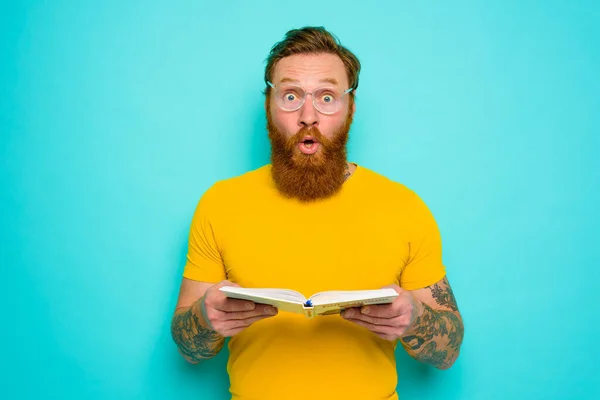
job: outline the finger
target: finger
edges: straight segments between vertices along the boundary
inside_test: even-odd
[[[347,316],[351,317],[349,316],[355,315],[358,313],[360,313],[360,307],[350,307],[352,308],[348,308],[341,310],[340,314],[342,317]]]
[[[395,334],[395,329],[391,327],[387,326],[375,325],[361,320],[355,319],[349,319],[347,320],[356,324],[364,327],[368,329],[374,333],[378,334],[394,336]]]
[[[377,336],[385,340],[390,341],[395,341],[398,337],[397,332],[389,331],[389,327],[387,328],[379,326],[376,326],[360,320],[348,320],[360,326],[362,326],[368,329]]]
[[[399,321],[395,320],[396,316],[392,316],[388,318],[373,316],[373,314],[383,314],[379,311],[373,312],[376,306],[367,306],[360,308],[353,308],[345,310],[341,314],[343,318],[348,319],[348,318],[359,319],[378,325],[394,326]],[[391,308],[385,308],[383,312],[387,310],[392,310]],[[393,311],[386,311],[391,312]]]
[[[242,311],[226,312],[222,312],[222,318],[225,320],[242,320],[259,316],[270,316],[277,315],[278,309],[269,305],[255,304],[255,309],[251,311]]]
[[[242,320],[235,320],[227,321],[227,329],[234,329],[243,327],[247,327],[261,320],[272,317],[274,315],[260,315],[262,316],[257,316],[249,318]]]
[[[360,313],[372,317],[383,318],[385,319],[394,318],[398,316],[397,310],[392,302],[391,304],[375,305],[370,305],[364,306],[360,308]]]
[[[228,331],[220,333],[220,335],[226,338],[228,337],[232,337],[243,331],[243,330],[247,328],[242,328],[231,331]]]
[[[214,298],[214,303],[211,304],[215,309],[220,311],[227,312],[235,312],[250,311],[255,309],[255,303],[251,301],[245,300],[227,298],[225,295],[219,295]]]
[[[232,336],[239,333],[253,324],[261,320],[269,318],[274,315],[262,315],[264,316],[259,316],[242,320],[232,320],[224,322],[221,331],[223,336],[227,337]]]
[[[398,317],[390,318],[383,318],[373,317],[359,313],[356,313],[350,317],[343,317],[349,319],[354,319],[363,321],[369,323],[373,325],[382,326],[386,326],[394,328],[399,328],[403,327],[407,324],[405,320],[402,316]]]
[[[248,327],[243,327],[239,328],[223,332],[221,335],[224,337],[230,337],[234,336],[238,334],[247,328]]]
[[[228,299],[223,293],[219,291],[219,288],[225,286],[240,286],[227,280],[224,280],[209,288],[200,300],[202,317],[204,321],[204,325],[210,329],[217,331],[219,330],[215,328],[214,323],[219,320],[219,313],[223,311],[232,310],[250,310],[254,309],[254,302],[242,301],[235,299]]]

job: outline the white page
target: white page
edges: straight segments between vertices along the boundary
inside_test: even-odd
[[[397,292],[391,288],[384,288],[386,289],[370,290],[346,291],[337,291],[321,292],[314,295],[310,298],[313,305],[321,305],[331,303],[335,303],[347,301],[356,301],[379,298],[382,297],[394,297],[398,296]]]
[[[286,289],[262,288],[245,288],[226,286],[219,289],[223,292],[267,299],[284,301],[299,304],[304,304],[306,301],[305,297],[300,293],[292,290]]]

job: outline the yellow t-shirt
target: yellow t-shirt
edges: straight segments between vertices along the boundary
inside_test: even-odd
[[[422,288],[437,282],[446,275],[442,262],[440,234],[434,219],[426,206],[413,191],[359,165],[337,194],[327,199],[307,204],[280,196],[271,178],[271,166],[267,165],[241,176],[217,182],[201,198],[192,221],[185,277],[196,281],[215,282],[227,279],[244,287],[286,288],[298,291],[307,297],[320,291],[376,289],[395,283],[408,290]],[[230,340],[228,368],[232,398],[236,400],[303,399],[396,399],[397,374],[394,353],[395,343],[381,339],[366,329],[343,319],[338,315],[321,316],[311,319],[296,314],[280,312],[277,316],[257,322]]]

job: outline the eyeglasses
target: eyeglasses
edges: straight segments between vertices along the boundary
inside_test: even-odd
[[[285,83],[276,86],[267,80],[267,84],[274,89],[274,98],[276,103],[282,110],[291,112],[299,109],[304,105],[307,95],[311,94],[313,104],[316,110],[323,114],[333,114],[340,110],[343,104],[343,97],[354,89],[350,88],[342,92],[337,89],[329,87],[316,88],[313,92],[306,92],[302,87],[292,84]]]

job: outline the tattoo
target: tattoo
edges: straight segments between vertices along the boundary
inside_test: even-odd
[[[346,181],[351,175],[351,174],[348,167],[346,167],[344,174],[344,181]]]
[[[197,305],[194,305],[190,307],[176,311],[172,321],[171,328],[172,337],[178,346],[180,351],[188,361],[196,363],[202,360],[214,357],[222,348],[224,344],[224,338],[214,331],[203,327],[200,322],[198,315],[193,308]]]
[[[427,364],[436,366],[439,365],[443,365],[446,361],[448,351],[443,350],[437,350],[436,342],[429,342],[422,352],[420,356],[421,361]]]
[[[408,335],[401,338],[402,345],[413,358],[438,368],[449,368],[457,358],[464,334],[464,326],[458,312],[456,300],[446,278],[441,283],[430,286],[431,291],[436,303],[448,309],[435,310],[428,305],[423,303],[423,313],[416,320]]]
[[[441,284],[435,284],[429,287],[435,300],[438,305],[447,307],[454,311],[458,311],[458,308],[455,297],[452,290],[446,277],[441,281]]]

